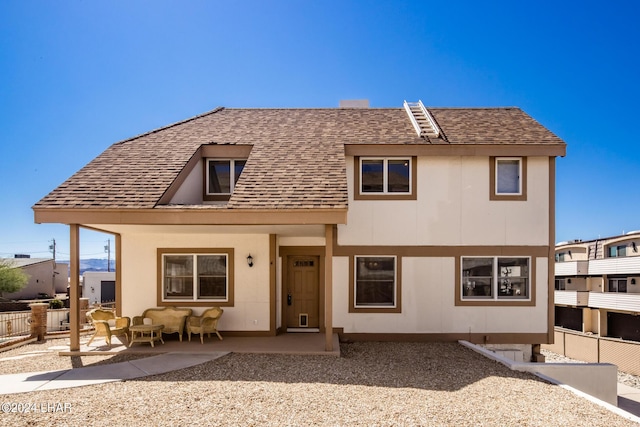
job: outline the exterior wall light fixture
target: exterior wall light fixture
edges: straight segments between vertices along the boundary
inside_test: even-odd
[[[634,278],[631,279],[631,284],[634,285],[636,284],[636,279]]]
[[[253,257],[249,254],[247,257],[247,262],[249,267],[252,267],[253,265]]]

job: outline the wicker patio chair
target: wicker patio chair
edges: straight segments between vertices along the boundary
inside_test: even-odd
[[[221,341],[223,339],[218,330],[217,329],[217,325],[218,321],[222,315],[224,310],[219,307],[215,307],[205,310],[201,316],[190,316],[187,320],[187,332],[190,342],[192,333],[199,333],[201,341],[202,345],[205,332],[211,338],[211,333],[215,333]]]
[[[100,308],[98,308],[88,311],[86,315],[90,323],[92,323],[96,331],[87,344],[88,346],[97,337],[104,337],[107,343],[111,348],[111,336],[117,336],[124,335],[128,343],[129,336],[130,317],[117,317],[113,311]]]

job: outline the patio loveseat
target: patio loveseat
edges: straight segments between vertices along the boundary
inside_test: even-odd
[[[164,325],[162,332],[165,334],[178,333],[180,341],[182,341],[182,336],[185,328],[186,318],[192,314],[192,310],[188,308],[164,307],[162,308],[150,308],[145,310],[141,316],[135,316],[132,320],[132,325],[140,325],[145,324],[145,319],[150,319],[151,324],[160,324]]]

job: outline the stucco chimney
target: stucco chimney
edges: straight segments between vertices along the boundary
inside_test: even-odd
[[[340,100],[339,105],[340,108],[369,108],[369,100],[367,99],[362,99],[360,100]]]

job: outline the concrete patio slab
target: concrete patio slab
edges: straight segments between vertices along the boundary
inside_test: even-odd
[[[197,354],[222,351],[240,353],[267,353],[313,355],[333,356],[340,357],[340,346],[338,334],[333,334],[333,351],[325,351],[325,335],[318,333],[288,333],[275,336],[263,337],[246,337],[224,336],[224,340],[220,340],[216,337],[206,338],[203,345],[197,336],[189,342],[186,338],[180,341],[170,336],[165,338],[165,344],[157,344],[153,347],[146,343],[136,343],[129,347],[118,339],[114,337],[111,347],[107,346],[103,338],[98,338],[92,342],[91,346],[86,345],[86,340],[81,340],[80,351],[61,350],[59,354],[63,356],[70,356],[107,355],[119,353],[132,353],[159,354],[171,352],[181,352]]]

